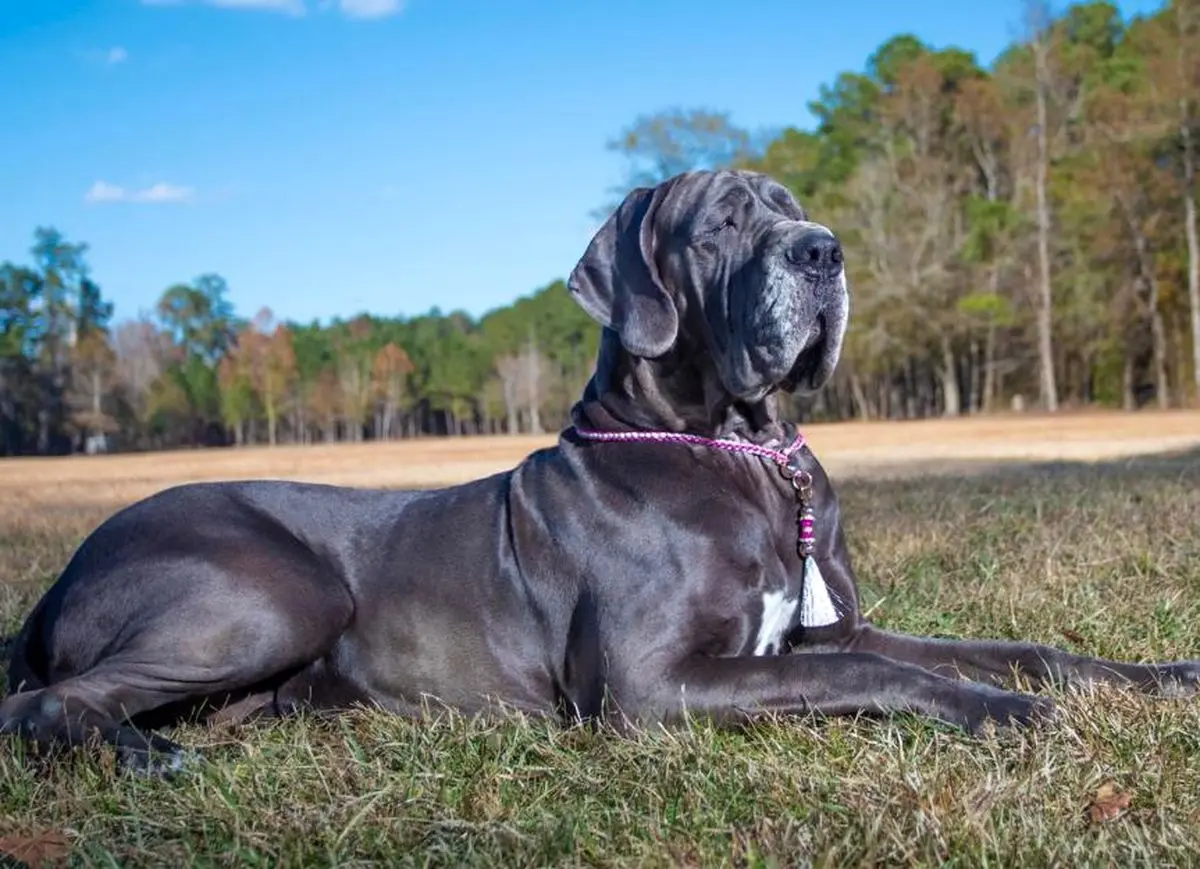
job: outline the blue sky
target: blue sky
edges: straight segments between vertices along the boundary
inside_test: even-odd
[[[604,145],[637,115],[675,106],[728,110],[736,123],[753,129],[811,122],[805,105],[840,71],[859,68],[882,40],[907,31],[938,47],[958,44],[988,63],[1011,40],[1021,16],[1018,0],[840,0],[834,3],[679,0],[229,0],[0,0],[0,62],[6,129],[0,141],[0,258],[26,263],[35,225],[52,225],[89,245],[93,275],[124,318],[150,308],[165,286],[212,270],[226,277],[239,312],[248,316],[265,303],[280,317],[301,320],[371,313],[416,314],[438,305],[480,314],[567,274],[595,229],[592,213],[623,174],[623,162]],[[1119,3],[1125,14],[1153,11],[1155,0]]]

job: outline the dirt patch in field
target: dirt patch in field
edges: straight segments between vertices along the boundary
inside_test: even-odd
[[[426,487],[460,483],[510,468],[535,449],[553,445],[557,437],[426,438],[396,442],[174,451],[144,454],[0,460],[0,501],[12,507],[123,504],[176,484],[194,481],[240,479],[286,479],[353,486]],[[819,424],[804,427],[815,452],[834,478],[969,472],[1001,463],[1036,461],[1098,461],[1200,447],[1200,411],[1175,412],[1032,414],[953,420]]]

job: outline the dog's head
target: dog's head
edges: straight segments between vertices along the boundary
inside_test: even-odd
[[[848,294],[840,244],[831,230],[810,220],[788,190],[765,175],[744,171],[686,172],[655,187],[634,189],[599,230],[569,278],[568,287],[585,311],[616,335],[627,353],[654,360],[677,351],[714,367],[723,390],[736,402],[755,404],[778,389],[815,391],[828,381],[839,358],[848,315]]]

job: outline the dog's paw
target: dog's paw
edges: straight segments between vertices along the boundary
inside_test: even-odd
[[[194,770],[204,761],[201,753],[178,746],[166,749],[159,748],[155,749],[130,746],[118,746],[116,750],[117,763],[121,769],[142,777],[170,779]]]
[[[1155,668],[1156,676],[1154,690],[1162,696],[1172,698],[1190,698],[1200,694],[1200,661],[1186,660],[1159,665]]]
[[[1058,716],[1058,708],[1052,699],[1043,696],[997,689],[986,686],[977,686],[978,690],[973,692],[959,723],[969,733],[979,735],[990,727],[1028,727],[1054,721]]]

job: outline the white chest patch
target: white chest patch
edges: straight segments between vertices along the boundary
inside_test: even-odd
[[[763,613],[756,640],[754,654],[758,656],[776,653],[784,635],[791,622],[794,613],[800,601],[796,598],[787,598],[783,590],[764,592],[763,597]]]
[[[756,639],[754,654],[758,656],[778,653],[784,636],[791,625],[796,609],[800,606],[800,624],[804,627],[819,627],[833,624],[841,620],[842,614],[833,602],[828,588],[813,558],[808,558],[806,562],[801,598],[788,598],[783,590],[766,592],[762,595],[763,605],[762,617]]]

